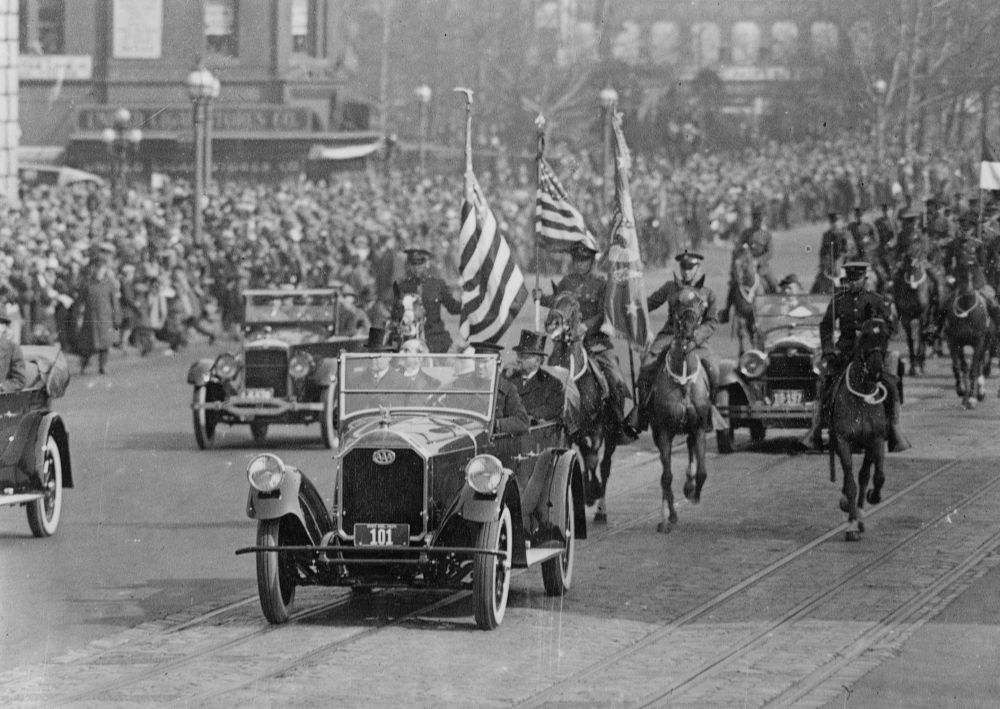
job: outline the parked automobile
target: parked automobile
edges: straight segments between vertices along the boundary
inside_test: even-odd
[[[28,382],[21,391],[0,393],[0,405],[6,413],[0,417],[0,438],[2,445],[0,456],[0,506],[20,505],[26,508],[28,523],[34,537],[47,537],[56,533],[61,515],[63,489],[74,487],[67,428],[62,417],[51,409],[51,401],[64,393],[69,381],[68,366],[58,346],[24,346],[22,349],[28,370]]]
[[[61,187],[78,183],[91,183],[101,186],[107,184],[105,179],[92,173],[62,165],[26,164],[18,164],[18,176],[21,183],[27,185],[45,185]]]
[[[575,539],[586,537],[582,469],[578,454],[569,446],[561,421],[544,422],[519,435],[501,434],[493,430],[500,362],[496,355],[342,354],[340,359],[339,418],[341,439],[331,470],[316,471],[311,477],[269,453],[252,458],[247,469],[250,489],[246,512],[257,521],[257,545],[236,551],[256,554],[258,591],[264,616],[273,624],[287,621],[298,585],[472,589],[477,626],[486,630],[498,627],[506,611],[511,569],[540,565],[546,593],[560,596],[569,589],[573,575]],[[321,486],[313,482],[321,477],[331,481]]]
[[[337,358],[340,352],[363,348],[364,340],[352,332],[338,332],[339,298],[337,289],[295,289],[245,290],[241,349],[197,361],[188,369],[187,382],[193,386],[192,416],[196,443],[200,449],[211,448],[216,441],[218,425],[248,425],[255,443],[264,444],[270,424],[320,424],[322,442],[329,447],[336,438],[336,392]]]

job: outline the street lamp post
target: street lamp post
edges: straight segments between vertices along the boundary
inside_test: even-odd
[[[132,116],[126,108],[120,108],[115,114],[113,121],[113,126],[105,128],[102,132],[102,139],[114,160],[113,171],[113,197],[116,204],[120,206],[124,201],[125,180],[130,148],[136,148],[142,140],[142,130],[136,127],[131,127]]]
[[[877,157],[880,163],[884,160],[885,152],[885,94],[887,89],[887,85],[886,81],[880,78],[874,82],[873,87],[876,98],[876,124],[875,129],[876,135]]]
[[[599,100],[602,107],[603,119],[603,144],[602,171],[605,199],[610,200],[609,188],[612,181],[608,175],[611,162],[611,123],[612,115],[618,100],[618,92],[610,85],[599,91]]]
[[[415,89],[415,94],[418,100],[419,112],[418,131],[419,129],[419,167],[422,175],[425,168],[425,156],[428,126],[428,108],[432,95],[432,89],[424,83]]]
[[[219,80],[206,68],[200,67],[189,74],[186,83],[193,106],[193,118],[195,137],[194,195],[193,204],[193,239],[196,244],[201,242],[203,219],[202,205],[204,194],[211,177],[211,100],[218,97],[221,88]]]

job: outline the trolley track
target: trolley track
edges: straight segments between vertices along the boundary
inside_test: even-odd
[[[140,685],[145,681],[252,643],[263,636],[289,631],[295,625],[347,606],[354,598],[349,591],[339,598],[300,610],[293,614],[289,624],[278,626],[264,624],[230,639],[193,650],[173,659],[158,662],[119,678],[71,692],[55,699],[57,703],[79,702]],[[403,624],[466,599],[471,592],[462,590],[408,612],[396,618],[388,618],[315,648],[247,680],[200,695],[185,695],[183,702],[205,701],[286,673],[380,632]],[[162,630],[161,636],[174,635],[215,621],[229,613],[243,609],[256,603],[258,599],[255,594],[205,612],[178,625]],[[656,510],[614,526],[591,526],[601,533],[591,533],[580,546],[589,549],[643,525],[651,525],[660,515],[658,504]],[[751,468],[747,474],[758,475],[778,467],[799,456],[798,451],[781,454]],[[622,500],[649,486],[651,481],[645,478],[625,487],[613,488],[608,501]],[[659,463],[659,453],[639,453],[629,463],[630,468],[642,469]],[[372,596],[383,596],[393,593],[394,589],[376,589]],[[683,448],[682,440],[674,447],[674,452]],[[720,457],[716,452],[708,455],[713,459]],[[518,576],[525,570],[517,570],[514,575]],[[678,504],[687,504],[681,497]]]

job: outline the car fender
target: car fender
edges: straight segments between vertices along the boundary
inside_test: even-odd
[[[726,359],[722,359],[718,365],[719,373],[718,386],[723,387],[735,383],[743,384],[738,372],[738,365],[736,361]]]
[[[564,504],[566,485],[571,486],[573,497],[573,507],[575,538],[585,539],[587,535],[584,485],[583,474],[583,466],[576,450],[568,450],[559,454],[555,459],[545,501],[548,512],[548,522],[560,529],[565,529]],[[535,511],[542,513],[537,506]]]
[[[187,383],[196,386],[203,386],[207,385],[211,378],[211,371],[214,364],[214,360],[210,358],[202,358],[193,363],[190,367],[187,374]]]
[[[64,422],[57,413],[38,410],[29,412],[22,417],[15,432],[4,451],[0,466],[16,465],[22,476],[37,480],[41,462],[40,453],[47,436],[51,433],[56,441],[62,461],[63,488],[73,488],[73,483],[68,436]]]
[[[337,379],[338,362],[338,358],[332,357],[328,357],[320,360],[311,376],[312,381],[318,385],[323,387],[335,384]]]
[[[506,505],[510,511],[513,525],[514,541],[514,557],[511,564],[521,567],[526,566],[525,541],[525,532],[522,520],[521,496],[516,477],[508,471],[495,495],[485,495],[478,493],[466,484],[460,493],[458,502],[455,508],[455,514],[467,521],[481,524],[499,519],[501,504]]]
[[[290,515],[296,518],[313,544],[319,544],[326,533],[333,531],[334,525],[320,495],[312,482],[297,469],[289,467],[275,492],[265,494],[251,487],[247,503],[247,515],[252,519],[260,520],[277,519]]]

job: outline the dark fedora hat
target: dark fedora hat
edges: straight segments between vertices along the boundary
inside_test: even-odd
[[[597,249],[584,242],[577,242],[571,247],[570,252],[573,258],[582,259],[594,259],[598,251]]]
[[[518,344],[512,349],[519,354],[533,354],[541,356],[545,354],[545,350],[547,337],[543,334],[528,330],[522,330]]]
[[[392,334],[383,328],[375,327],[370,327],[366,344],[365,346],[368,351],[375,352],[386,352],[395,351],[399,348]]]

